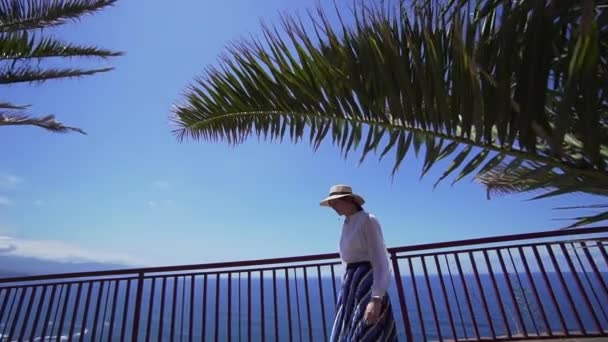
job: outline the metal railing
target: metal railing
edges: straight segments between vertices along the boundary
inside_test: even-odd
[[[181,266],[48,275],[0,279],[0,341],[45,341],[50,340],[107,341],[198,341],[203,340],[226,341],[238,340],[323,341],[329,338],[343,269],[336,253],[309,256]],[[476,341],[488,339],[502,340],[608,336],[608,227],[554,231],[400,247],[389,249],[393,270],[393,282],[389,291],[401,341],[457,340]]]

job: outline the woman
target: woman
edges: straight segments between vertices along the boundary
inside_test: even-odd
[[[396,332],[395,323],[389,298],[387,292],[391,278],[388,259],[380,225],[376,217],[363,210],[362,206],[365,202],[362,197],[352,192],[352,187],[345,185],[336,185],[331,187],[329,196],[321,201],[320,205],[331,207],[340,215],[345,217],[339,244],[340,256],[346,267],[338,300],[335,319],[332,330],[331,341],[396,341]]]

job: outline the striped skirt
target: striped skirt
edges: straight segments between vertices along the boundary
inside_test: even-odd
[[[395,322],[390,301],[387,293],[383,302],[380,317],[374,324],[368,325],[364,322],[364,314],[368,303],[371,297],[371,290],[373,278],[372,268],[369,262],[361,262],[363,263],[348,264],[343,280],[337,304],[336,315],[333,325],[331,337],[331,342],[351,342],[374,341],[397,341]]]

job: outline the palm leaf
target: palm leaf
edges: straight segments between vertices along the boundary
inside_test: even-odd
[[[32,117],[25,114],[5,111],[0,111],[0,126],[20,126],[24,125],[35,126],[57,133],[76,132],[83,134],[87,134],[84,131],[78,128],[67,126],[56,120],[53,114],[38,118]]]
[[[0,109],[6,109],[17,110],[21,110],[25,109],[30,106],[24,105],[16,105],[11,103],[5,102],[0,102]]]
[[[114,69],[112,67],[93,69],[57,69],[51,68],[47,69],[43,69],[31,67],[22,67],[18,68],[8,68],[0,69],[0,84],[6,84],[28,82],[42,82],[47,80],[65,78],[70,78],[86,76],[109,71]]]
[[[396,155],[393,176],[409,149],[424,150],[423,175],[437,165],[437,160],[458,154],[441,179],[463,165],[455,181],[472,174],[506,177],[508,168],[518,170],[524,160],[532,162],[523,166],[527,172],[538,171],[531,184],[516,181],[519,173],[493,185],[493,191],[523,191],[546,188],[565,193],[581,191],[606,195],[597,188],[608,188],[608,102],[602,99],[608,98],[608,20],[599,20],[606,16],[584,14],[581,6],[567,2],[480,0],[463,0],[446,4],[415,1],[406,9],[401,1],[388,1],[386,6],[399,6],[396,10],[355,8],[353,26],[332,25],[321,8],[312,19],[313,34],[309,34],[300,18],[284,16],[281,27],[263,26],[263,39],[250,39],[231,46],[217,66],[211,66],[187,89],[184,100],[174,105],[172,120],[177,126],[174,132],[179,140],[187,139],[217,141],[239,144],[252,135],[273,140],[289,136],[294,141],[302,140],[307,129],[312,148],[329,138],[344,154],[356,149],[365,129],[369,132],[363,147],[362,159],[386,140],[380,156],[393,151]],[[511,168],[501,163],[507,156],[515,161]],[[470,161],[463,163],[473,147],[477,151]],[[591,10],[601,14],[602,8],[592,6]],[[589,180],[594,186],[586,186],[580,179]]]
[[[39,38],[26,31],[21,32],[0,34],[0,60],[9,61],[17,60],[23,62],[28,62],[32,59],[37,59],[55,57],[97,57],[104,58],[120,56],[122,53],[99,48],[94,46],[81,46],[68,43],[49,37],[43,37]]]
[[[0,32],[10,32],[36,29],[61,25],[69,21],[73,21],[77,20],[84,15],[94,13],[114,4],[118,0],[0,0]]]

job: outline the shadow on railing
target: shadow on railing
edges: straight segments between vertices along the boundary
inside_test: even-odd
[[[310,256],[182,266],[49,275],[0,279],[0,341],[44,341],[48,339],[132,341],[165,340],[242,340],[319,341],[329,339],[342,270],[337,253]],[[608,336],[608,227],[555,231],[390,248],[394,280],[389,292],[393,302],[400,340],[414,341],[445,340],[525,339]]]

